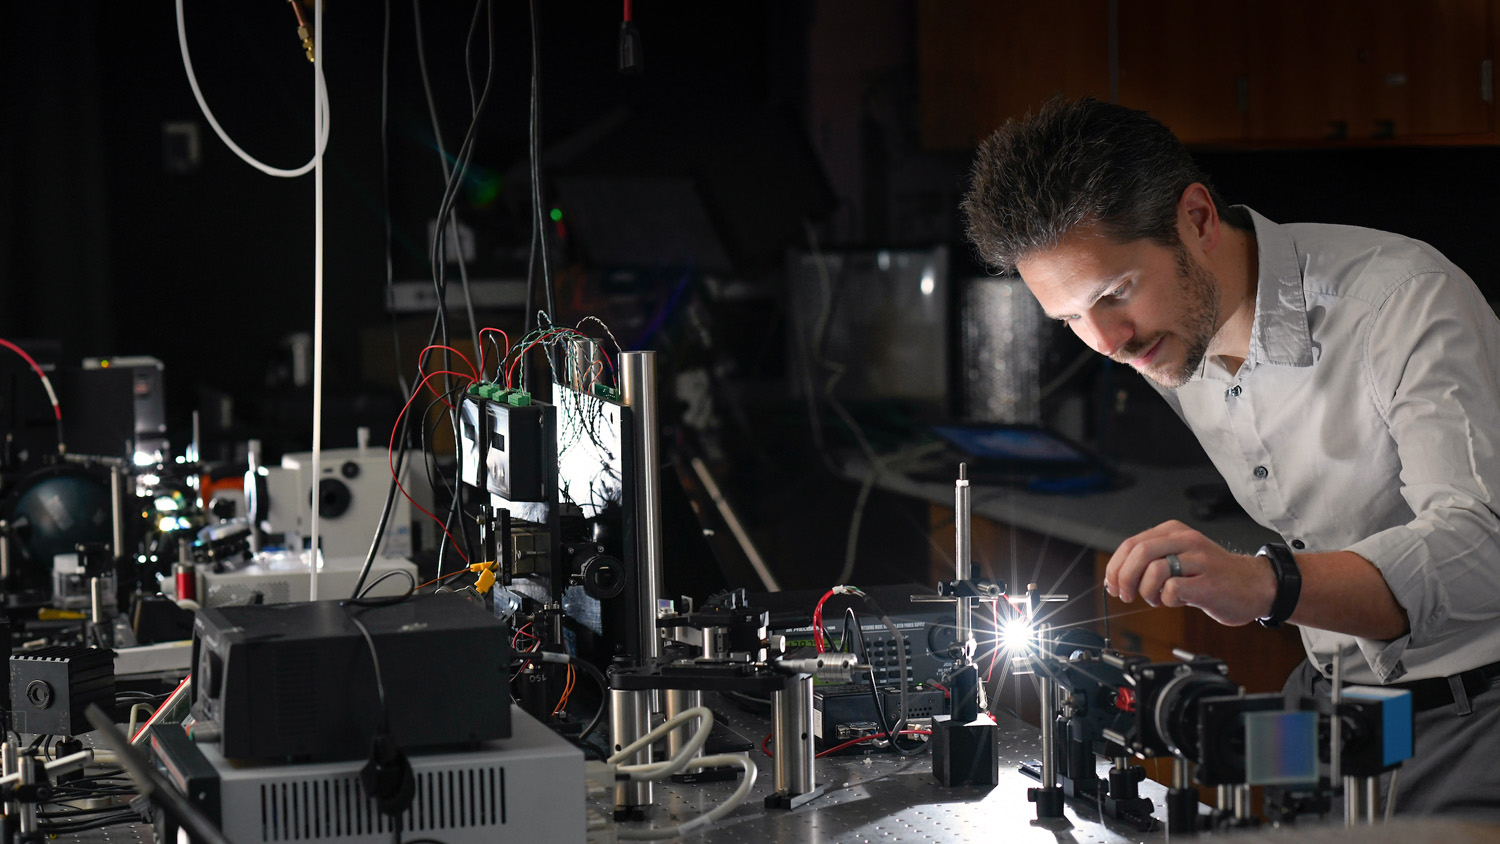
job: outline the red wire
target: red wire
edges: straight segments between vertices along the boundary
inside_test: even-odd
[[[427,352],[436,349],[446,350],[458,356],[469,367],[471,374],[467,375],[453,372],[448,373],[459,377],[468,378],[471,383],[480,379],[480,374],[476,372],[473,363],[459,351],[450,346],[442,345],[429,345],[419,353],[418,364],[418,374],[426,375],[423,369]],[[435,388],[428,385],[435,395],[440,397],[449,410],[454,410],[453,405],[447,400],[446,396]],[[425,378],[423,383],[427,383]]]
[[[424,508],[413,499],[400,482],[394,467],[394,445],[401,421],[415,399],[431,378],[440,375],[451,375],[474,380],[463,373],[441,370],[426,374],[397,417],[393,426],[388,451],[388,458],[391,474],[401,493],[417,509],[435,521],[447,536],[456,551],[467,565],[468,559],[442,520]]]
[[[815,758],[821,758],[846,748],[871,741],[888,738],[888,734],[883,732],[854,739],[824,750],[815,754]],[[762,751],[769,757],[774,757],[769,747],[770,742],[774,736],[774,732],[765,736],[762,743]],[[898,731],[898,735],[932,735],[931,730],[910,729]]]
[[[624,22],[628,23],[632,21],[632,0],[624,0],[623,18]]]
[[[813,613],[813,633],[816,652],[821,653],[826,651],[823,635],[822,612],[824,604],[834,595],[838,593],[834,590],[830,590],[818,601]]]
[[[513,649],[517,646],[517,643],[520,636],[525,635],[534,640],[539,639],[540,638],[532,634],[525,633],[526,629],[530,627],[533,622],[528,622],[517,630],[513,636],[512,639],[511,645]]]
[[[827,749],[816,754],[814,758],[821,758],[846,748],[874,740],[888,738],[888,733],[879,733],[848,741]],[[900,730],[897,735],[932,735],[930,730],[912,730]]]
[[[0,344],[16,353],[24,359],[45,385],[49,383],[47,376],[35,360],[21,347],[7,340],[0,339]],[[54,400],[52,404],[56,419],[61,420],[60,406]],[[49,401],[51,398],[49,389]]]

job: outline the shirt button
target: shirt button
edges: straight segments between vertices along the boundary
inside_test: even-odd
[[[1290,543],[1294,549],[1301,550],[1305,548],[1305,543],[1300,540],[1294,540]]]
[[[1263,466],[1256,466],[1253,473],[1257,479],[1265,479],[1269,474],[1269,470]]]
[[[1232,397],[1237,397],[1241,395],[1242,391],[1242,387],[1239,385],[1235,385],[1228,390],[1228,394]]]

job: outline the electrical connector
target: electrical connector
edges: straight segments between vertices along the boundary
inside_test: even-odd
[[[642,72],[644,65],[641,38],[640,34],[633,23],[627,20],[622,22],[620,27],[618,51],[619,57],[619,71],[624,74],[638,74]]]
[[[494,561],[484,563],[477,563],[470,566],[471,571],[478,571],[478,578],[474,586],[475,590],[482,595],[487,593],[492,588],[496,581],[495,565]]]
[[[293,9],[298,22],[297,35],[303,46],[309,63],[315,61],[315,45],[311,23],[308,20],[300,4],[300,0],[287,0]]]

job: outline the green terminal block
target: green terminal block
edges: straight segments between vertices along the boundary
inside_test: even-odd
[[[492,401],[501,401],[505,392],[506,392],[496,385],[491,383],[477,383],[470,386],[467,392],[469,395]]]
[[[515,407],[526,407],[532,405],[532,399],[528,391],[518,389],[504,390],[500,399],[509,405]]]

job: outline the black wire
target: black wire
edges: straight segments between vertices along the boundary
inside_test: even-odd
[[[386,700],[386,690],[384,686],[379,657],[371,634],[355,612],[347,604],[343,606],[350,620],[357,628],[366,642],[373,664],[380,708],[381,728],[384,732],[389,733],[390,725]]]
[[[586,724],[579,736],[580,740],[585,739],[597,728],[607,707],[610,688],[607,680],[599,669],[587,661],[569,654],[564,654],[569,662],[591,677],[600,687],[601,696],[599,705],[590,721]]]
[[[413,595],[418,585],[415,576],[405,569],[398,568],[386,572],[372,582],[350,602],[362,606],[380,606],[403,601]],[[389,598],[385,600],[376,602],[365,602],[366,595],[380,583],[396,575],[404,576],[410,581],[410,585],[406,593],[393,599]]]
[[[541,77],[540,52],[535,0],[529,0],[532,55],[531,118],[530,127],[530,164],[532,172],[532,190],[538,230],[540,232],[542,277],[547,313],[550,319],[556,319],[556,307],[548,252],[547,233],[543,201],[544,195],[541,184],[540,150],[541,144],[540,124],[541,120]]]
[[[121,824],[136,823],[142,821],[140,815],[130,811],[125,811],[115,815],[103,817],[84,822],[65,824],[39,824],[38,829],[43,832],[61,834],[93,830]]]
[[[474,80],[471,58],[473,37],[476,30],[479,18],[479,12],[483,2],[479,0],[476,4],[474,12],[471,18],[471,23],[465,38],[464,63],[472,115],[477,109],[476,90]]]
[[[68,811],[54,812],[38,812],[38,818],[63,818],[89,816],[123,811],[121,806],[109,806],[98,808],[72,809]],[[43,805],[53,805],[49,803]]]

